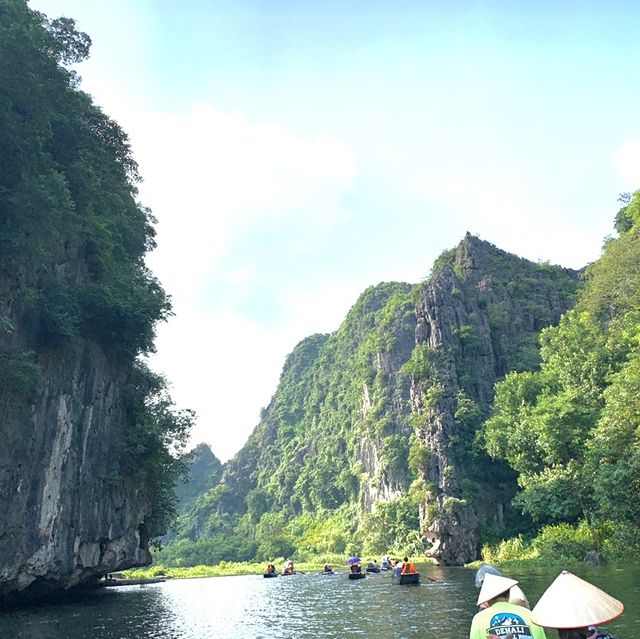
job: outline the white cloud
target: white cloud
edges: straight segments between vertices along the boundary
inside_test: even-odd
[[[616,171],[623,180],[629,189],[635,190],[640,187],[640,143],[636,140],[627,140],[616,150],[612,156],[611,160]]]
[[[205,295],[214,280],[229,301],[236,299],[246,287],[264,286],[264,276],[250,254],[237,256],[230,270],[223,272],[222,261],[253,228],[283,229],[295,222],[302,230],[287,249],[293,252],[304,251],[318,234],[339,223],[346,216],[340,200],[356,175],[355,155],[347,145],[329,138],[297,136],[280,125],[250,123],[242,115],[225,113],[208,104],[197,104],[187,114],[138,112],[128,105],[103,95],[97,99],[130,135],[133,151],[144,180],[140,188],[140,199],[157,216],[157,247],[147,262],[172,297],[175,316],[158,328],[157,353],[150,359],[153,367],[167,376],[176,405],[195,409],[200,418],[192,437],[192,442],[207,441],[223,461],[240,449],[258,420],[260,407],[266,405],[274,392],[285,356],[301,338],[310,332],[335,329],[348,308],[340,305],[345,296],[327,291],[312,306],[295,295],[311,295],[297,282],[293,291],[278,291],[278,302],[286,308],[286,321],[268,331],[259,319],[229,308],[219,309]],[[353,304],[355,284],[348,292]]]
[[[336,329],[362,290],[362,282],[345,280],[338,286],[331,285],[292,297],[289,301],[287,320],[273,329],[267,330],[243,315],[226,309],[212,314],[200,313],[191,309],[179,314],[168,324],[161,326],[156,341],[158,352],[153,359],[154,368],[166,372],[173,383],[171,395],[178,406],[194,408],[198,414],[198,422],[192,433],[192,444],[207,441],[220,459],[226,460],[241,448],[258,421],[260,409],[268,404],[275,390],[286,356],[300,340],[314,332],[329,332]]]
[[[140,191],[142,200],[152,208],[158,220],[158,249],[150,258],[150,264],[170,290],[174,291],[188,283],[186,292],[196,296],[201,284],[213,270],[232,240],[257,223],[281,224],[293,217],[303,217],[313,227],[335,224],[344,214],[340,205],[342,192],[355,176],[355,161],[351,149],[338,141],[325,138],[301,138],[275,124],[251,124],[240,115],[224,113],[209,104],[197,104],[186,114],[154,113],[126,113],[122,119],[131,136],[134,153],[144,179]]]

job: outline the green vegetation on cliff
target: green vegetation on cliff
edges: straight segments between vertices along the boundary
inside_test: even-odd
[[[145,254],[155,245],[151,212],[137,202],[136,182],[140,181],[125,132],[78,88],[78,77],[71,67],[88,56],[91,40],[68,18],[49,19],[29,8],[24,0],[0,0],[0,218],[0,402],[26,412],[42,381],[43,362],[63,360],[85,343],[95,344],[113,365],[123,389],[127,423],[113,425],[122,431],[121,451],[107,480],[115,482],[127,477],[145,486],[155,504],[152,517],[145,522],[151,535],[160,533],[172,511],[173,485],[183,466],[175,453],[183,444],[193,416],[187,411],[177,411],[167,393],[164,380],[147,369],[137,358],[152,351],[155,325],[170,315],[170,300],[144,263]]]
[[[280,382],[269,406],[263,409],[259,424],[240,453],[227,464],[220,484],[200,497],[189,516],[180,517],[177,540],[159,554],[162,561],[190,564],[227,560],[240,561],[290,555],[296,551],[312,555],[355,552],[363,531],[358,502],[367,499],[368,491],[387,484],[394,495],[393,504],[381,508],[365,530],[390,545],[406,545],[413,542],[418,521],[418,502],[400,493],[411,484],[411,476],[404,464],[410,430],[405,407],[410,376],[397,372],[410,355],[414,342],[415,320],[410,285],[390,283],[365,290],[338,331],[331,335],[314,335],[301,342],[286,360]],[[362,457],[368,449],[373,455],[364,467]]]
[[[370,556],[388,551],[424,555],[432,544],[428,524],[443,532],[463,510],[471,513],[459,528],[471,540],[458,556],[475,558],[478,549],[474,538],[480,525],[481,540],[496,540],[506,533],[527,531],[532,520],[518,516],[510,501],[517,491],[516,474],[506,463],[492,461],[475,440],[476,431],[489,414],[493,381],[509,370],[522,370],[539,363],[536,338],[540,329],[572,305],[579,282],[576,274],[544,264],[537,265],[508,254],[470,236],[457,249],[442,256],[429,281],[417,286],[388,283],[366,289],[334,334],[312,336],[298,344],[285,363],[277,390],[244,448],[226,464],[220,484],[200,496],[193,507],[178,520],[177,538],[156,557],[167,565],[193,565],[223,561],[265,560],[293,555],[300,559],[357,553]]]
[[[154,323],[167,317],[171,309],[167,296],[144,264],[144,255],[153,245],[152,214],[136,202],[138,175],[125,132],[77,88],[77,76],[66,67],[89,56],[90,37],[75,30],[73,19],[65,18],[50,21],[20,0],[3,0],[0,6],[0,84],[1,88],[0,121],[3,149],[0,158],[0,247],[4,277],[17,277],[21,282],[18,300],[25,311],[21,320],[37,333],[40,346],[54,345],[79,335],[96,339],[106,348],[116,350],[128,359],[153,350]]]
[[[611,556],[630,556],[640,548],[640,331],[640,191],[618,215],[619,238],[607,240],[602,257],[587,269],[586,286],[575,309],[564,316],[558,326],[545,329],[541,337],[541,370],[511,374],[498,386],[493,416],[484,426],[483,437],[486,447],[493,456],[505,459],[518,474],[519,492],[516,502],[537,524],[546,526],[540,539],[556,539],[556,553],[579,557],[593,547]]]

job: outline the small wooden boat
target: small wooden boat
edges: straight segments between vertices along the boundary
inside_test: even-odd
[[[157,583],[161,583],[166,581],[166,577],[140,578],[117,578],[109,577],[97,583],[104,587],[128,586],[137,585],[143,585]]]
[[[362,579],[366,577],[366,573],[349,573],[347,577],[351,580],[355,580]]]
[[[273,572],[270,573],[264,573],[263,576],[265,578],[270,578],[277,577],[279,573]]]
[[[380,573],[381,570],[380,567],[371,567],[367,566],[366,571],[368,573]]]
[[[419,572],[413,573],[401,574],[393,577],[395,583],[399,585],[419,585],[420,581],[421,574]]]

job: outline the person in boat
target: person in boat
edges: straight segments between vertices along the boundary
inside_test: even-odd
[[[366,568],[367,572],[380,572],[380,567],[375,559],[373,561],[369,561]]]
[[[331,565],[327,563],[325,563],[323,569],[323,573],[326,574],[334,574],[334,572]]]
[[[410,574],[414,574],[418,572],[412,562],[409,562],[408,557],[407,558],[405,555],[400,574],[403,575]]]
[[[294,564],[292,560],[288,560],[285,564],[283,568],[282,574],[285,575],[293,575],[295,572]]]
[[[519,585],[515,585],[510,589],[509,598],[509,602],[526,608],[530,610],[530,605],[528,600],[526,596],[522,590]]]
[[[476,605],[489,604],[486,608],[480,610],[473,618],[470,630],[469,639],[486,639],[490,637],[508,637],[512,639],[546,639],[546,634],[544,628],[533,620],[533,612],[522,606],[508,602],[511,588],[517,585],[519,581],[499,575],[487,574],[484,578]]]
[[[611,621],[624,613],[624,604],[599,588],[567,571],[562,571],[541,597],[531,613],[535,622],[547,628],[557,629],[559,639],[614,639],[609,633],[596,626]]]
[[[491,565],[487,564],[484,564],[480,566],[475,575],[475,586],[479,589],[481,588],[484,578],[488,574],[493,574],[501,576],[502,574],[498,569]]]
[[[393,559],[392,563],[393,567],[393,576],[398,576],[402,573],[403,563],[396,559]]]
[[[391,559],[389,555],[384,555],[381,559],[381,569],[384,570],[389,570],[392,568]]]
[[[352,574],[353,573],[358,574],[362,572],[362,569],[360,564],[358,563],[353,563],[355,564],[351,564],[350,570]]]
[[[275,565],[273,564],[268,564],[266,571],[267,574],[274,574],[275,572]]]

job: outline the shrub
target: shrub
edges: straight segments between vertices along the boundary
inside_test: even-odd
[[[514,538],[500,541],[497,546],[493,546],[487,545],[483,546],[481,553],[484,562],[489,563],[495,563],[516,560],[520,560],[531,557],[531,553],[521,535]]]
[[[35,392],[41,380],[41,371],[35,360],[33,353],[22,352],[24,353],[0,353],[0,395],[17,397],[25,399]]]
[[[579,561],[583,560],[588,551],[594,549],[594,541],[591,532],[586,524],[581,524],[575,527],[565,523],[544,526],[531,545],[538,553],[540,557],[555,560],[563,559],[569,561]]]

